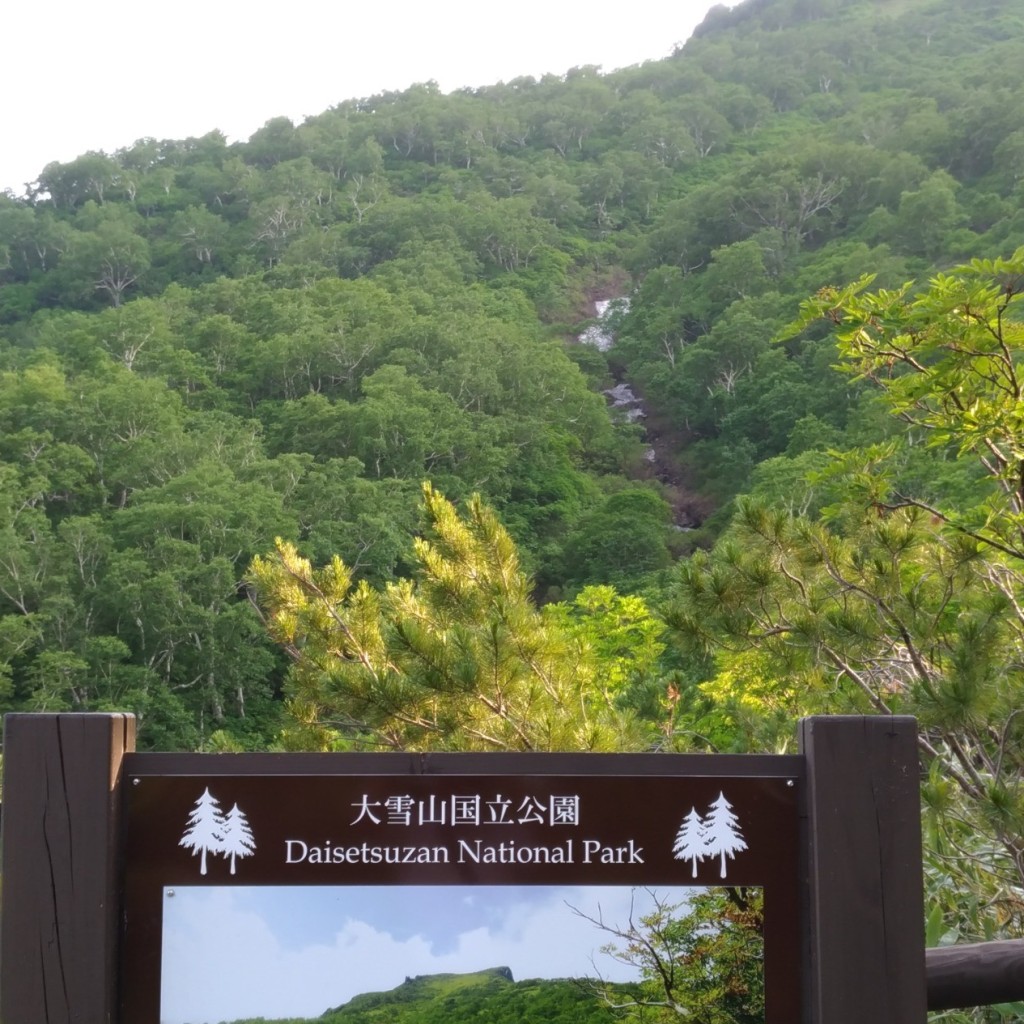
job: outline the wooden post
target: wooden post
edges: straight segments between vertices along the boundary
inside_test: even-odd
[[[800,722],[800,747],[806,758],[809,895],[809,934],[808,1021],[815,1024],[922,1024],[926,1018],[923,887],[916,722],[912,717],[811,717]]]
[[[117,866],[119,831],[119,779],[123,754],[134,749],[135,716],[122,714],[10,714],[4,720],[4,783],[0,864],[4,884],[0,906],[0,1020],[5,1024],[113,1024],[116,1020],[117,995],[116,984],[118,919]]]

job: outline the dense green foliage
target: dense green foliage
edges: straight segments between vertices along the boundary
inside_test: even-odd
[[[929,773],[924,790],[930,829],[929,854],[944,879],[957,882],[957,927],[969,931],[1019,928],[1024,877],[1020,708],[1024,702],[1021,668],[1024,651],[1024,446],[1021,366],[1024,362],[1024,248],[1010,260],[978,261],[937,277],[913,296],[907,288],[863,294],[867,281],[842,290],[826,289],[808,303],[794,330],[822,318],[839,326],[837,337],[845,367],[879,387],[884,405],[912,427],[905,436],[834,457],[828,475],[834,501],[810,501],[799,511],[766,504],[755,497],[741,500],[729,529],[712,554],[696,556],[682,568],[668,622],[691,645],[728,648],[731,672],[788,680],[788,714],[817,710],[913,714],[920,720],[922,756]],[[919,475],[926,464],[939,472],[929,481]]]
[[[512,532],[541,599],[571,598],[588,583],[635,591],[722,527],[731,496],[749,488],[760,465],[890,433],[855,387],[830,370],[836,353],[822,340],[769,344],[806,293],[871,272],[888,286],[970,253],[1002,251],[1019,233],[1019,158],[1024,119],[999,73],[1024,51],[1024,24],[1009,0],[970,10],[946,0],[751,1],[716,10],[673,57],[605,75],[588,67],[443,95],[432,85],[344,102],[298,125],[275,117],[246,142],[230,145],[218,133],[182,141],[143,139],[130,148],[46,166],[26,197],[0,196],[0,404],[3,555],[0,565],[0,672],[9,709],[136,709],[146,747],[265,745],[275,737],[284,662],[262,638],[240,577],[248,561],[282,535],[318,564],[335,554],[375,586],[406,575],[422,479],[457,502],[477,490]],[[564,344],[591,310],[590,299],[628,292],[633,304],[618,317],[619,344],[608,354]],[[614,376],[627,377],[645,394],[656,461],[647,462],[638,426],[611,423],[598,393]],[[777,480],[791,464],[769,463]]]
[[[785,749],[805,711],[906,710],[921,717],[927,780],[931,936],[1016,935],[1022,923],[1021,635],[1021,262],[1024,112],[1005,70],[1024,63],[1024,16],[1015,0],[751,0],[716,9],[671,58],[605,74],[590,66],[443,95],[433,84],[343,102],[299,125],[274,117],[248,141],[143,139],[128,149],[46,166],[28,196],[0,195],[0,699],[5,710],[130,709],[140,715],[142,747],[220,749],[344,745]],[[601,298],[630,297],[612,316],[617,342],[608,352],[574,342]],[[601,391],[624,381],[643,396],[647,416],[636,423],[612,409]]]
[[[0,197],[0,402],[4,553],[0,568],[0,660],[9,708],[134,708],[145,746],[264,745],[274,737],[283,662],[263,641],[240,582],[245,563],[282,535],[317,563],[338,553],[357,574],[378,585],[405,574],[423,478],[456,502],[477,490],[509,526],[542,598],[570,597],[585,583],[636,590],[705,536],[676,533],[748,486],[756,465],[880,431],[853,388],[829,369],[835,354],[819,343],[768,344],[806,293],[871,271],[893,285],[941,260],[1001,248],[1019,232],[1017,155],[1024,122],[998,74],[1024,50],[1024,27],[1012,3],[988,3],[983,14],[949,2],[750,2],[716,10],[673,57],[605,75],[590,67],[442,95],[432,84],[342,103],[298,126],[276,117],[246,142],[229,146],[218,133],[181,141],[145,139],[115,154],[92,153],[42,169],[34,193]],[[634,292],[610,356],[562,344],[594,295]],[[625,374],[645,393],[658,461],[647,464],[636,426],[611,424],[596,389]]]

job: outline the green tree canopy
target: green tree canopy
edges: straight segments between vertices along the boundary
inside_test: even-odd
[[[921,723],[921,748],[929,773],[924,796],[933,817],[931,851],[948,877],[987,905],[988,928],[1020,921],[1016,891],[1024,878],[1024,720],[1024,613],[1024,438],[1019,371],[1024,355],[1024,327],[1019,318],[1024,276],[1024,249],[1008,260],[976,261],[936,277],[921,290],[864,292],[865,282],[844,290],[826,289],[808,303],[796,330],[823,316],[835,327],[846,370],[875,383],[887,408],[912,427],[902,439],[848,453],[826,472],[834,503],[802,513],[743,499],[727,534],[711,554],[700,553],[682,567],[669,623],[680,637],[701,649],[724,652],[721,668],[788,681],[787,711],[914,713]],[[986,475],[959,503],[940,493],[928,499],[911,492],[914,461],[926,456],[939,477],[948,461],[974,456]]]

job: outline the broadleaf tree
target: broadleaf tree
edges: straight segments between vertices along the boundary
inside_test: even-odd
[[[611,959],[638,972],[642,981],[628,994],[618,987],[597,983],[598,994],[624,1021],[653,1024],[691,1019],[706,1024],[759,1024],[764,1021],[764,922],[763,891],[752,887],[715,887],[692,889],[686,896],[675,900],[660,891],[648,890],[642,900],[636,891],[626,920],[609,920],[600,911],[593,917],[576,909],[576,913],[596,926],[609,939],[599,952]],[[649,905],[645,912],[638,911],[641,901]]]
[[[1020,399],[1024,328],[1019,318],[1024,284],[1024,249],[1009,259],[973,262],[936,277],[923,287],[866,293],[867,279],[845,289],[825,289],[806,304],[794,332],[821,320],[834,325],[843,369],[876,385],[885,406],[909,425],[895,440],[839,455],[825,474],[833,503],[820,510],[789,511],[748,498],[740,501],[728,532],[711,553],[699,553],[682,566],[667,619],[678,640],[716,654],[731,672],[752,656],[788,690],[796,712],[910,713],[919,719],[931,878],[942,877],[931,895],[952,914],[970,902],[978,913],[956,926],[979,937],[1014,933],[1021,921],[1020,887],[1024,881],[1024,715],[1024,411]],[[926,492],[927,478],[905,472],[910,458],[933,467],[938,480],[949,463],[977,458],[984,472],[968,496]]]

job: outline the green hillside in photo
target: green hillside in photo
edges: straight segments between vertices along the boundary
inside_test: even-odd
[[[262,1018],[233,1022],[237,1024],[341,1024],[451,1024],[483,1020],[493,1024],[606,1024],[619,1018],[603,1000],[592,982],[585,980],[514,980],[508,967],[497,968],[466,974],[439,974],[410,978],[390,991],[360,995],[316,1018],[262,1022]],[[628,999],[628,987],[617,986],[624,999]]]

